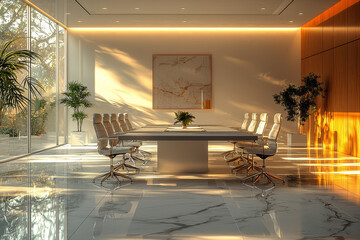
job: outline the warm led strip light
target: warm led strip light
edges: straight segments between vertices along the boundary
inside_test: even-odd
[[[31,2],[27,0],[24,0],[25,3],[29,5],[33,8],[35,9],[42,14],[49,18],[53,21],[57,23],[57,24],[61,26],[65,29],[68,29],[68,27],[48,14],[40,8]]]
[[[73,31],[140,31],[138,32],[145,31],[252,31],[256,32],[273,31],[275,32],[280,31],[294,31],[299,29],[301,28],[273,28],[271,27],[267,28],[263,27],[259,28],[253,27],[228,27],[230,28],[222,27],[186,27],[188,28],[182,27],[112,27],[94,27],[96,28],[90,27],[71,27],[67,29]]]

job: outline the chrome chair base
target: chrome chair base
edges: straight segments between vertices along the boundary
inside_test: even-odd
[[[132,178],[124,174],[115,171],[118,170],[120,168],[125,167],[129,167],[139,169],[137,168],[123,163],[118,166],[117,165],[114,169],[113,160],[114,157],[110,157],[110,170],[107,172],[103,174],[99,175],[92,179],[94,183],[96,179],[104,177],[103,178],[101,181],[101,184],[106,180],[111,177],[116,179],[119,183],[121,183],[120,179],[117,177],[123,177],[121,178],[129,179],[132,183]]]
[[[266,172],[265,163],[265,159],[263,159],[263,165],[260,169],[260,167],[255,167],[254,165],[254,169],[258,170],[259,172],[246,177],[241,179],[244,182],[249,179],[253,179],[253,181],[254,185],[257,181],[258,182],[261,177],[264,178],[264,177],[267,178],[269,183],[271,182],[271,183],[275,184],[272,179],[272,178],[280,180],[284,183],[285,183],[285,180],[277,176],[269,174],[270,173]]]

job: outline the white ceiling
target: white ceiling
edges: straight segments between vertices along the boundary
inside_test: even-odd
[[[339,0],[29,0],[33,3],[69,27],[298,27],[310,20],[337,2]]]

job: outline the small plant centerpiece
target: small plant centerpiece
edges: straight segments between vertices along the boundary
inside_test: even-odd
[[[195,116],[188,112],[178,111],[179,112],[175,112],[175,120],[174,124],[180,123],[181,122],[183,129],[186,129],[189,124],[193,122],[193,119],[195,119]]]
[[[73,109],[72,117],[77,123],[77,132],[72,132],[71,139],[71,145],[86,145],[86,132],[82,132],[82,127],[83,121],[88,115],[84,113],[85,109],[91,107],[92,105],[88,99],[92,95],[87,89],[87,87],[80,83],[76,82],[69,82],[68,85],[68,91],[63,93],[64,97],[59,101],[69,107]]]
[[[284,106],[287,113],[286,117],[288,121],[293,121],[298,120],[299,127],[303,125],[311,114],[317,110],[316,102],[316,98],[319,96],[325,97],[324,92],[323,84],[317,80],[321,77],[311,72],[310,71],[309,75],[304,77],[300,86],[296,86],[291,84],[283,90],[278,94],[274,94],[273,96],[275,103]]]

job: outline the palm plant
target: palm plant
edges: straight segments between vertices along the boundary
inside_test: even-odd
[[[84,111],[87,108],[93,106],[87,98],[91,96],[91,93],[87,91],[87,87],[83,85],[80,83],[75,82],[71,82],[69,83],[68,84],[68,91],[63,93],[64,97],[59,101],[63,104],[64,104],[68,107],[72,108],[73,110],[72,118],[77,121],[77,132],[82,132],[82,128],[83,120],[88,117],[87,116]]]
[[[184,128],[186,128],[192,121],[193,123],[193,119],[195,119],[195,115],[194,117],[191,113],[187,112],[179,111],[177,112],[175,112],[175,120],[177,120],[173,123],[175,124],[181,122],[183,127]]]
[[[12,109],[19,110],[23,110],[29,104],[31,100],[24,95],[26,90],[28,90],[32,96],[41,96],[40,90],[43,90],[43,88],[39,81],[27,75],[20,83],[18,80],[18,75],[23,72],[28,72],[31,61],[35,60],[40,59],[40,55],[36,53],[29,50],[12,50],[12,45],[17,39],[5,41],[0,47],[0,126],[2,121],[1,117],[3,114],[5,112]]]

